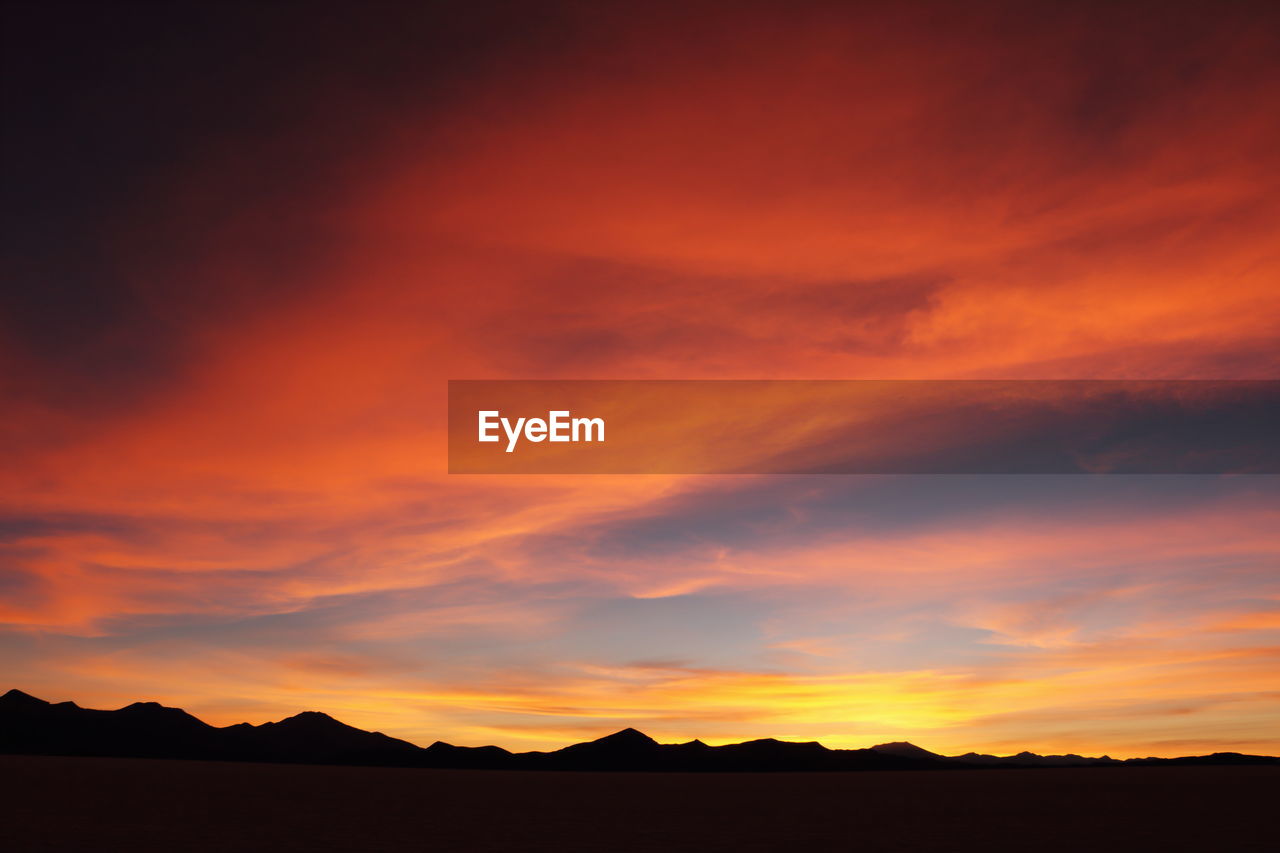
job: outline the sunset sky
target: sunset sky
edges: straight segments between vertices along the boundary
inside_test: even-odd
[[[0,321],[0,687],[98,708],[156,699],[219,725],[272,720],[310,709],[412,741],[543,749],[633,726],[663,741],[774,737],[853,747],[906,739],[937,752],[1075,752],[1120,757],[1234,751],[1280,755],[1280,475],[914,476],[450,475],[445,471],[448,379],[1280,379],[1280,6],[1262,3],[694,3],[5,4],[3,285]]]

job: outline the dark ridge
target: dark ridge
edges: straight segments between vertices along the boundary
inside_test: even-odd
[[[908,742],[889,742],[891,743],[879,744],[869,748],[881,754],[921,759],[937,759],[943,757]]]
[[[626,744],[638,746],[647,746],[656,745],[656,741],[634,728],[629,727],[598,739],[593,743],[604,744]]]
[[[670,771],[828,771],[1180,765],[1280,765],[1280,758],[1224,752],[1201,756],[1120,760],[1073,755],[1039,755],[1025,751],[1009,757],[969,753],[955,758],[939,755],[907,742],[884,743],[865,749],[829,749],[818,742],[793,742],[768,738],[712,747],[699,740],[666,745],[633,728],[549,752],[512,753],[497,746],[465,747],[437,741],[425,748],[389,736],[352,727],[320,712],[307,711],[276,722],[212,727],[181,709],[140,701],[114,711],[81,708],[72,702],[50,703],[15,689],[0,696],[0,754],[26,754],[266,761],[293,763],[483,769]]]
[[[49,703],[16,689],[9,689],[0,699],[0,709],[33,708],[48,706]]]
[[[457,746],[440,741],[437,741],[422,751],[422,765],[431,767],[473,769],[508,769],[512,767],[513,754],[497,746],[465,747]]]

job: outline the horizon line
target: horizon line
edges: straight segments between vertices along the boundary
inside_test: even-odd
[[[182,707],[167,705],[155,700],[138,700],[116,708],[90,708],[82,706],[73,700],[54,702],[41,698],[18,688],[10,688],[0,696],[0,703],[12,697],[21,700],[32,700],[51,707],[70,705],[80,710],[115,713],[139,706],[154,706],[166,710],[178,711],[215,730],[224,730],[245,726],[255,728],[282,723],[302,717],[319,716],[360,732],[384,736],[421,750],[426,750],[437,744],[462,749],[498,749],[510,755],[551,754],[571,747],[595,743],[631,733],[642,737],[658,746],[675,746],[699,744],[712,748],[767,742],[801,745],[815,744],[825,750],[835,752],[887,751],[890,747],[905,748],[939,758],[960,759],[969,756],[1003,759],[1014,759],[1025,756],[1123,762],[1153,760],[1158,761],[1217,756],[1239,756],[1280,760],[1280,755],[1244,753],[1228,749],[1216,749],[1210,752],[1176,756],[1132,755],[1118,757],[1108,753],[1098,755],[1070,752],[1036,752],[1027,748],[1010,754],[984,753],[973,750],[952,755],[929,750],[910,740],[888,741],[861,747],[830,747],[817,740],[792,740],[770,736],[720,743],[710,743],[697,736],[681,741],[660,742],[635,726],[629,725],[588,740],[571,742],[555,748],[517,751],[491,743],[472,746],[452,743],[437,738],[426,746],[382,731],[362,729],[345,722],[324,711],[306,709],[276,720],[268,720],[256,724],[245,721],[219,726],[208,722]]]

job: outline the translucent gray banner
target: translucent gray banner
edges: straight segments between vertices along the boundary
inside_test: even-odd
[[[1280,473],[1280,381],[974,380],[662,380],[548,380],[522,381],[456,380],[449,383],[449,469],[451,473],[524,474],[873,474]]]

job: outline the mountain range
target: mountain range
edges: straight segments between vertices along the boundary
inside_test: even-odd
[[[764,739],[712,747],[698,740],[665,745],[632,728],[553,751],[514,753],[496,746],[464,747],[438,741],[425,748],[376,732],[363,731],[319,712],[307,711],[277,722],[214,727],[183,711],[153,702],[138,702],[116,710],[85,709],[72,702],[51,703],[14,689],[0,696],[0,754],[134,757],[475,769],[678,771],[817,771],[998,768],[1085,766],[1280,764],[1280,757],[1246,755],[1230,752],[1175,758],[1118,759],[1072,755],[1039,755],[1028,752],[1006,757],[973,753],[947,757],[905,742],[886,743],[862,749],[830,749],[819,743]]]

